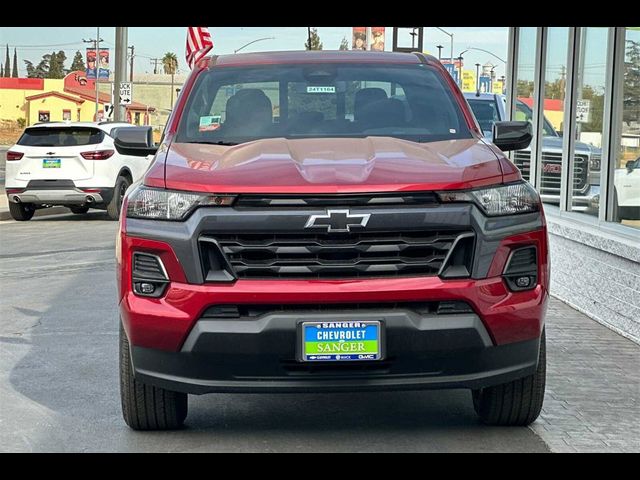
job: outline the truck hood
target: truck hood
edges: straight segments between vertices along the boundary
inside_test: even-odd
[[[200,144],[172,143],[165,159],[165,187],[171,189],[223,193],[341,193],[417,190],[461,189],[501,183],[503,177],[498,157],[483,141],[475,138],[424,143],[420,143],[389,137],[369,137],[365,138],[290,139],[278,138],[259,140],[232,146]]]

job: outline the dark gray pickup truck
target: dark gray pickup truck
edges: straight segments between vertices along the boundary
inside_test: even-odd
[[[600,171],[601,149],[582,142],[575,142],[573,211],[597,212],[600,189]],[[539,191],[544,203],[559,204],[561,179],[562,147],[562,138],[545,117],[542,150],[542,173]],[[479,123],[485,137],[491,138],[493,122],[507,120],[506,109],[506,99],[504,95],[484,93],[465,93],[464,95]],[[525,149],[514,151],[512,160],[521,171],[523,177],[529,181],[530,147]],[[522,113],[527,120],[532,120],[532,109],[524,103],[518,100],[515,106]]]

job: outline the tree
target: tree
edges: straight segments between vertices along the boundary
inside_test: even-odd
[[[305,43],[305,49],[308,50],[321,50],[323,49],[323,45],[320,40],[320,38],[317,32],[317,28],[313,27],[312,29],[311,27],[310,42],[311,42],[309,46],[309,38]]]
[[[10,61],[8,43],[6,46],[6,55],[5,62],[4,66],[3,77],[10,77],[11,71]]]
[[[57,52],[59,53],[54,52],[50,55],[49,64],[49,69],[48,74],[46,78],[59,79],[64,78],[65,74],[64,63],[66,59],[66,54],[62,51]]]
[[[629,123],[640,120],[640,42],[631,40],[627,40],[627,48],[624,69],[623,107],[623,121]]]
[[[42,58],[38,65],[34,67],[33,63],[28,60],[24,60],[26,65],[27,77],[30,78],[49,78],[49,67],[51,56],[50,54],[45,54]]]
[[[166,52],[162,59],[163,70],[165,74],[169,74],[173,75],[177,72],[178,66],[178,62],[177,55],[172,52]]]
[[[18,72],[17,51],[15,47],[14,48],[13,67],[12,73],[12,77],[14,78],[18,78]]]
[[[85,65],[83,57],[79,49],[75,54],[70,69],[70,71],[84,71],[85,69]]]
[[[343,37],[343,38],[339,47],[339,50],[349,50],[349,43],[346,37]]]
[[[603,124],[602,124],[604,109],[604,92],[599,92],[590,85],[585,85],[582,89],[581,98],[590,102],[590,121],[587,123],[583,123],[581,128],[583,132],[602,132]]]

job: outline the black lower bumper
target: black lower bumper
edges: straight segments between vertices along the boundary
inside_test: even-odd
[[[315,314],[293,313],[268,315],[256,320],[200,320],[191,332],[180,352],[169,352],[132,346],[132,361],[136,378],[143,382],[171,390],[195,394],[218,392],[296,392],[435,389],[444,388],[481,388],[502,383],[533,374],[537,366],[539,339],[498,346],[494,345],[478,316],[474,314],[436,315],[421,316],[409,311],[392,311],[367,312],[366,320],[380,320],[385,327],[385,356],[381,361],[321,363],[304,363],[297,360],[298,326],[301,321],[364,320],[362,313]]]

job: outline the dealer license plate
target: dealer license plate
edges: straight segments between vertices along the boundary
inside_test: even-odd
[[[61,168],[61,159],[43,159],[43,168]]]
[[[328,361],[356,361],[377,360],[381,359],[381,323],[377,321],[338,321],[334,322],[302,322],[302,360],[307,362]]]

